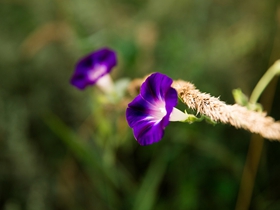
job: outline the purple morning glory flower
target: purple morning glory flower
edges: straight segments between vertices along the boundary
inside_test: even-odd
[[[75,71],[71,79],[71,84],[78,88],[79,89],[83,90],[86,86],[100,83],[99,79],[105,80],[101,83],[104,83],[104,81],[108,82],[108,78],[104,79],[104,75],[105,77],[112,69],[117,63],[116,53],[112,50],[107,48],[103,48],[99,50],[98,50],[87,55],[79,61],[78,62],[76,66]],[[102,85],[104,86],[108,86],[107,83],[106,85]]]
[[[134,136],[139,143],[139,144],[143,146],[152,144],[157,142],[161,140],[164,134],[164,129],[169,123],[169,121],[173,121],[182,120],[186,119],[186,115],[174,107],[177,105],[177,93],[175,89],[171,87],[172,79],[165,75],[160,73],[154,73],[147,78],[145,82],[141,86],[140,93],[132,102],[128,104],[128,107],[126,111],[126,117],[129,125],[133,130]],[[180,117],[175,118],[170,115],[174,113],[177,117],[178,112]]]

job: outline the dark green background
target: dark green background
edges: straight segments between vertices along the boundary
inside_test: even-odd
[[[28,210],[131,209],[135,210],[170,209],[235,209],[243,169],[251,136],[249,132],[220,124],[213,126],[204,122],[190,125],[172,122],[166,129],[164,138],[160,143],[146,147],[138,146],[126,122],[124,112],[129,99],[117,105],[102,105],[102,96],[96,88],[92,87],[82,92],[72,87],[69,83],[76,61],[85,54],[104,46],[112,47],[118,54],[119,65],[112,73],[113,79],[142,77],[154,71],[165,73],[174,79],[182,79],[193,82],[201,91],[211,93],[230,104],[234,103],[231,91],[235,88],[241,88],[248,96],[260,78],[272,63],[280,57],[280,2],[276,0],[118,0],[0,0],[0,209],[9,210]],[[280,143],[265,140],[261,159],[254,187],[250,209],[280,209]],[[273,102],[262,100],[272,106],[270,114],[276,119],[280,120],[280,88],[279,84],[266,91],[264,96],[274,98]]]

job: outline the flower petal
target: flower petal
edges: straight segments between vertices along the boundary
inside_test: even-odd
[[[159,73],[155,73],[151,75],[150,75],[142,85],[140,89],[140,93],[143,98],[147,101],[153,104],[160,100],[160,101],[164,101],[165,95],[168,90],[169,90],[172,83],[172,79],[163,74]]]
[[[134,136],[140,145],[144,146],[152,144],[157,142],[161,140],[164,134],[164,129],[161,122],[155,124],[150,122],[144,121],[139,121],[133,128]]]
[[[130,127],[133,127],[140,121],[146,120],[144,119],[147,118],[149,110],[149,105],[139,94],[132,102],[128,104],[128,107],[126,111],[126,118]]]
[[[165,127],[169,124],[169,120],[171,112],[172,112],[174,107],[177,105],[178,101],[177,91],[174,88],[170,87],[167,91],[165,95],[165,108],[167,113],[165,117],[164,117],[162,121],[163,121],[163,126],[165,126]]]
[[[83,58],[77,63],[76,67],[75,72],[71,79],[71,84],[75,86],[80,89],[84,89],[87,85],[92,85],[96,83],[98,79],[105,75],[106,74],[108,74],[117,63],[116,53],[113,51],[107,48],[103,48],[99,50],[89,54]]]
[[[153,120],[153,116],[150,116],[151,109],[151,105],[146,101],[143,99],[141,95],[138,95],[132,102],[128,104],[128,107],[126,111],[126,116],[129,126],[133,128],[135,138],[139,143],[139,144],[143,146],[155,143],[159,141],[162,137],[164,128],[160,120],[157,122]]]

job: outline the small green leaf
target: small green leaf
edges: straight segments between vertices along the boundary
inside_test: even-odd
[[[247,106],[248,102],[248,97],[243,93],[241,89],[237,88],[239,89],[234,89],[232,92],[234,99],[236,103],[242,106]]]

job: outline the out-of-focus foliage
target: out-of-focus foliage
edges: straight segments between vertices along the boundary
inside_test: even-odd
[[[172,123],[167,127],[164,138],[160,143],[147,147],[140,147],[134,139],[132,133],[125,120],[125,109],[129,99],[116,106],[110,105],[102,106],[103,97],[95,87],[82,92],[69,85],[69,79],[73,71],[75,63],[81,56],[100,47],[107,46],[117,51],[119,61],[118,68],[113,71],[113,78],[118,79],[123,77],[138,78],[155,71],[160,71],[175,79],[179,78],[193,82],[199,89],[220,97],[229,103],[233,103],[231,90],[238,87],[249,95],[254,86],[265,71],[275,60],[280,58],[280,6],[277,0],[236,1],[232,0],[131,0],[74,0],[70,1],[60,0],[1,0],[0,6],[0,209],[8,210],[83,209],[132,209],[137,210],[160,209],[231,209],[235,207],[242,172],[250,138],[250,133],[220,124],[215,126],[203,123],[189,125],[177,123]],[[252,197],[251,209],[279,209],[280,203],[280,170],[279,163],[280,143],[266,140]],[[280,89],[277,85],[271,115],[280,120]],[[265,93],[266,98],[273,97],[273,88]]]

